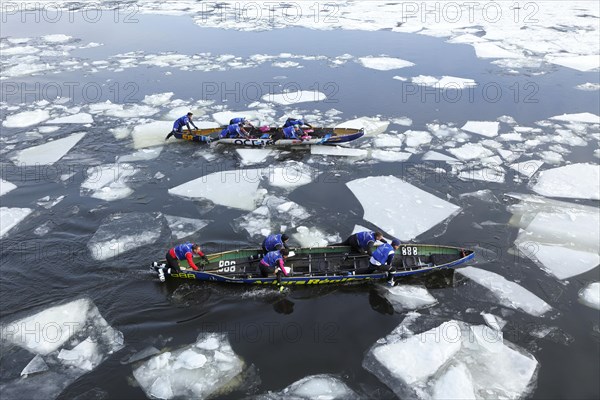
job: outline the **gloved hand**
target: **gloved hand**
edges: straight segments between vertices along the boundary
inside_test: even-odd
[[[205,254],[203,257],[202,255],[202,259],[205,263],[209,263],[209,260],[207,256]]]

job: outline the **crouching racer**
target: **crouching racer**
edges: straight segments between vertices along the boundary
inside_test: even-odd
[[[200,245],[189,243],[187,243],[181,244],[169,250],[166,254],[166,265],[158,269],[159,278],[161,282],[165,280],[165,272],[168,274],[181,272],[179,262],[181,260],[187,260],[188,264],[192,269],[197,271],[199,268],[195,264],[193,260],[194,254],[200,256],[207,264],[209,260],[201,250]]]
[[[394,239],[391,244],[385,243],[378,247],[373,253],[370,259],[368,273],[372,273],[378,271],[383,272],[387,272],[388,283],[393,284],[393,277],[392,273],[396,271],[392,266],[392,261],[394,257],[395,251],[400,247],[400,242],[398,239]]]
[[[383,243],[387,243],[383,237],[381,232],[364,231],[353,234],[349,237],[343,242],[338,245],[350,246],[352,251],[358,253],[362,253],[366,251],[371,256],[375,250],[375,242],[378,241]]]
[[[284,264],[289,254],[289,250],[285,248],[267,253],[262,259],[259,264],[260,273],[262,277],[267,277],[271,272],[275,274],[277,278],[278,285],[281,285],[281,274],[288,276],[290,270]]]

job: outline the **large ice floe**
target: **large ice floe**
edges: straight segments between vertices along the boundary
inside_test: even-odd
[[[543,171],[540,172],[535,184],[532,189],[537,193],[546,196],[553,197],[576,198],[593,199],[600,200],[600,165],[594,164],[573,164],[566,166]]]
[[[14,228],[29,215],[34,211],[29,208],[22,208],[0,207],[0,238],[4,237]]]
[[[551,306],[534,294],[516,283],[508,280],[498,274],[478,268],[472,267],[465,267],[457,270],[458,273],[466,277],[480,285],[490,290],[492,294],[503,306],[524,311],[529,314],[535,316],[540,316],[551,310]]]
[[[287,399],[302,400],[352,400],[361,398],[349,387],[339,378],[333,375],[322,374],[305,377],[293,383],[279,392],[270,392],[256,397],[256,400],[283,400]]]
[[[149,398],[168,400],[174,398],[190,398],[203,399],[236,389],[242,382],[242,375],[245,365],[243,361],[233,350],[225,334],[210,333],[212,334],[201,334],[193,344],[177,349],[164,352],[140,363],[133,371],[133,376]]]
[[[3,370],[16,372],[22,368],[21,376],[0,386],[3,399],[54,399],[68,386],[81,376],[97,367],[110,355],[123,347],[123,334],[110,326],[90,299],[83,298],[66,303],[50,307],[26,317],[7,322],[3,322],[0,329],[4,354],[9,354],[18,347],[27,351],[15,351],[15,357],[7,357],[3,359]]]
[[[600,311],[600,282],[595,282],[588,285],[579,292],[579,301],[583,304],[587,306],[595,309]]]
[[[13,162],[18,165],[51,165],[58,161],[72,149],[86,134],[84,131],[79,133],[75,133],[63,138],[47,142],[43,144],[18,151],[12,158]]]
[[[82,195],[89,195],[94,198],[97,198],[102,200],[111,201],[125,198],[132,194],[133,190],[127,184],[129,179],[139,171],[130,164],[124,163],[116,163],[114,164],[107,164],[89,168],[87,171],[87,178],[81,185],[80,191]]]
[[[15,114],[7,116],[5,120],[2,122],[2,126],[9,128],[23,128],[39,124],[50,118],[48,111],[44,110],[34,110],[32,111],[25,111]]]
[[[159,239],[163,226],[164,221],[161,213],[148,213],[133,212],[122,214],[115,214],[106,218],[90,240],[87,245],[91,255],[94,259],[99,261],[111,259],[129,251],[136,250],[142,246],[154,243]]]
[[[362,366],[376,376],[401,399],[485,399],[492,398],[519,399],[529,393],[535,383],[538,363],[534,356],[514,344],[503,339],[502,332],[490,328],[484,325],[471,325],[461,321],[451,320],[429,330],[415,334],[402,323],[388,336],[377,341],[366,356]]]
[[[600,210],[594,207],[548,199],[533,195],[523,195],[511,194],[522,201],[508,208],[514,214],[509,223],[520,228],[515,244],[519,255],[530,258],[546,271],[559,279],[566,279],[586,272],[596,267],[600,262]]]
[[[460,208],[418,188],[407,182],[393,176],[374,176],[355,180],[346,184],[361,204],[364,211],[364,219],[372,223],[388,234],[405,241],[411,240],[430,229],[457,212]]]
[[[295,92],[286,92],[279,94],[267,94],[262,97],[263,101],[275,103],[281,105],[290,105],[299,103],[324,101],[327,98],[325,94],[317,91],[299,91]]]

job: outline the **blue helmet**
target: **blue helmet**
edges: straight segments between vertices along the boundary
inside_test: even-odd
[[[400,240],[396,239],[394,239],[393,241],[392,239],[391,245],[394,246],[399,246],[401,244]]]

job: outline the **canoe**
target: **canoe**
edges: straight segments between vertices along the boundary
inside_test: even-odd
[[[249,129],[250,139],[240,138],[220,138],[218,137],[224,127],[208,128],[174,133],[174,138],[197,142],[206,142],[207,136],[212,141],[222,144],[232,145],[240,147],[293,146],[324,145],[334,145],[355,140],[364,135],[364,129],[340,128],[313,128],[306,133],[312,138],[307,140],[293,139],[283,139],[282,128],[271,128],[267,131],[263,132],[257,128]],[[259,139],[266,133],[272,137],[268,139]]]
[[[304,285],[354,283],[386,279],[386,273],[367,273],[370,257],[365,253],[350,253],[350,246],[330,246],[328,247],[302,248],[291,249],[294,255],[287,259],[286,266],[291,268],[290,276],[282,276],[282,285]],[[166,279],[189,279],[203,281],[241,284],[270,285],[277,284],[277,279],[273,274],[266,278],[260,276],[258,265],[262,255],[260,249],[242,249],[207,255],[209,263],[203,266],[203,270],[197,271],[186,269],[178,273],[166,274]],[[474,258],[474,251],[450,246],[418,244],[403,244],[396,252],[392,264],[395,269],[394,277],[399,277],[430,272],[437,270],[456,267]],[[180,265],[188,265],[182,261]],[[156,266],[152,271],[157,272]]]

